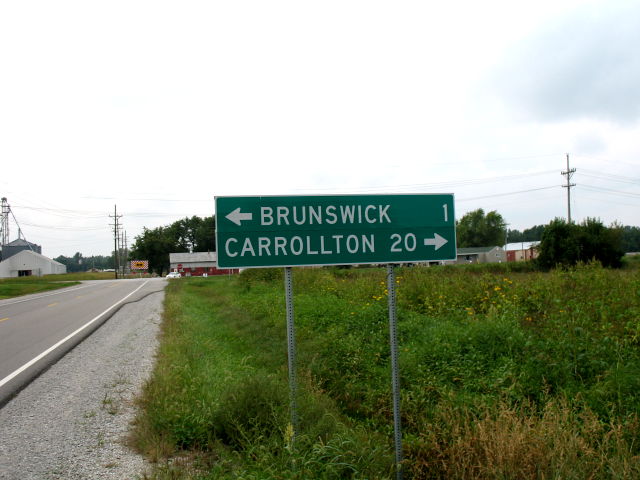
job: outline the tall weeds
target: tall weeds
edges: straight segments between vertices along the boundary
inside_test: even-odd
[[[455,268],[401,268],[397,274],[403,424],[407,478],[422,479],[640,479],[638,415],[640,410],[640,278],[635,270],[609,271],[592,264],[548,273]],[[137,445],[157,459],[187,451],[198,458],[201,469],[182,478],[391,478],[392,437],[386,279],[383,269],[295,269],[294,284],[302,428],[294,446],[289,423],[284,299],[281,272],[274,270],[249,271],[234,279],[174,281],[167,294],[163,342],[154,379],[148,384],[143,401],[145,411],[138,423]]]

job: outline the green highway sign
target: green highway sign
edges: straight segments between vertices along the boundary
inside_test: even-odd
[[[374,195],[261,196],[216,197],[216,247],[219,268],[262,267],[388,263],[407,263],[456,259],[456,245],[454,203],[454,194],[403,194],[393,195]]]

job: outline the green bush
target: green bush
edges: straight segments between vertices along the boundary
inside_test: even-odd
[[[562,219],[557,218],[546,227],[543,233],[539,247],[539,255],[535,262],[543,268],[548,269],[558,266],[574,266],[580,262],[586,263],[596,260],[606,267],[621,268],[624,252],[622,245],[622,228],[615,226],[611,228],[604,227],[602,223],[595,219],[588,218],[581,224],[568,224]]]

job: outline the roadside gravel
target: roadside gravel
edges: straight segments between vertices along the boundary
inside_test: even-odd
[[[124,442],[135,414],[134,399],[151,372],[157,347],[164,291],[151,294],[138,302],[127,304],[95,332],[34,381],[0,410],[0,480],[57,479],[74,480],[101,479],[138,479],[149,469],[143,458],[131,451]]]

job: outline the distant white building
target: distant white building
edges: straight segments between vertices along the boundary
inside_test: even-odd
[[[62,264],[31,250],[23,250],[0,262],[0,278],[6,278],[28,276],[41,276],[51,274],[61,274],[66,273],[66,266]]]
[[[460,248],[457,249],[457,259],[455,263],[459,264],[478,263],[501,263],[506,261],[506,257],[504,249],[498,246],[491,246],[489,247],[482,247]]]

